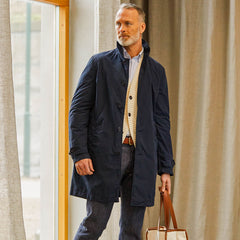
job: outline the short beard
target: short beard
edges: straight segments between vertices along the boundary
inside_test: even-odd
[[[126,47],[127,47],[135,43],[139,40],[140,36],[140,31],[138,31],[136,35],[132,36],[128,39],[126,40],[122,39],[117,36],[117,40],[121,46]]]

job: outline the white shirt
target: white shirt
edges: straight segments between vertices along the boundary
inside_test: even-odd
[[[123,50],[124,58],[129,59],[129,79],[128,79],[130,83],[131,83],[135,73],[137,67],[141,57],[143,53],[143,47],[140,53],[136,56],[132,58],[131,57],[128,53],[124,47]]]

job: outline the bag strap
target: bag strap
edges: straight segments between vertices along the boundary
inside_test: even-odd
[[[164,217],[166,228],[169,229],[170,221],[170,216],[171,216],[174,228],[175,229],[177,229],[177,223],[176,219],[175,214],[171,200],[171,199],[167,191],[165,189],[164,193],[161,188],[162,187],[159,187],[160,195],[160,211],[159,222],[160,224],[160,220],[162,205],[164,209]]]

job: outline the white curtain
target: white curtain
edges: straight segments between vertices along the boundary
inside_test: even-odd
[[[20,185],[20,175],[18,159],[17,145],[16,130],[13,87],[12,74],[11,45],[10,19],[9,6],[9,0],[1,0],[0,7],[0,239],[9,240],[25,240],[25,235],[22,212],[21,188]]]
[[[136,2],[145,8],[148,18],[148,32],[147,37],[150,44],[152,56],[165,66],[168,78],[174,155],[176,161],[173,194],[173,201],[179,226],[187,228],[190,240],[240,240],[240,0],[210,0],[206,1],[186,0],[173,0],[169,1],[161,0],[137,0]],[[156,226],[158,213],[159,199],[157,194],[156,207],[147,209],[143,231],[145,237],[145,227]]]

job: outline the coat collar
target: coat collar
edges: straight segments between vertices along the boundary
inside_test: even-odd
[[[150,52],[150,48],[148,44],[145,40],[142,39],[142,45],[144,49],[144,55],[147,56],[148,56]],[[124,59],[123,47],[117,42],[117,48],[120,54],[122,59]]]

